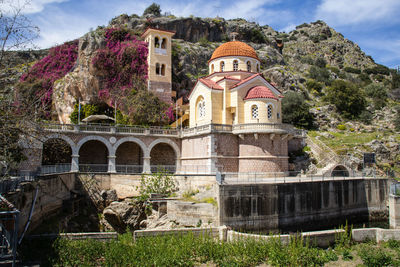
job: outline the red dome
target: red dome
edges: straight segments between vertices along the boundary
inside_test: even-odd
[[[277,98],[272,92],[270,89],[264,86],[256,86],[249,89],[244,99],[245,100],[251,99],[266,98],[273,99],[277,100]]]
[[[226,43],[225,43],[220,46],[213,52],[212,56],[209,61],[209,62],[215,59],[220,57],[231,56],[240,56],[251,57],[256,59],[259,60],[257,55],[254,49],[250,46],[242,42],[238,41],[231,41]]]

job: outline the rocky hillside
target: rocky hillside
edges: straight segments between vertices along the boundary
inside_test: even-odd
[[[358,45],[344,37],[322,21],[299,25],[296,29],[288,33],[279,32],[266,25],[262,26],[242,19],[226,20],[222,18],[178,18],[172,15],[158,17],[151,15],[141,16],[124,14],[111,20],[107,27],[101,27],[80,37],[78,47],[78,59],[73,69],[62,78],[56,81],[53,86],[53,107],[58,113],[61,120],[66,121],[78,98],[87,103],[96,101],[104,79],[93,67],[92,60],[97,51],[106,47],[105,33],[106,28],[111,27],[127,29],[139,36],[149,26],[176,32],[173,42],[173,88],[179,97],[185,96],[193,86],[197,78],[207,74],[207,62],[213,52],[221,43],[231,40],[235,36],[236,40],[241,40],[255,48],[262,63],[261,69],[265,77],[285,93],[291,91],[300,93],[306,100],[315,119],[315,128],[319,130],[315,135],[332,136],[337,133],[345,135],[359,132],[382,133],[374,135],[365,142],[354,143],[346,152],[336,151],[342,153],[353,153],[359,159],[363,151],[371,151],[364,147],[367,143],[374,142],[369,148],[380,147],[372,151],[390,151],[392,155],[379,157],[382,164],[396,170],[400,170],[398,161],[399,149],[392,145],[400,139],[395,124],[398,113],[395,107],[399,105],[400,75],[384,66],[375,63],[373,59],[362,51]],[[366,112],[351,116],[342,112],[328,97],[337,80],[343,80],[357,89],[357,94],[363,95]],[[10,69],[24,71],[21,64]],[[322,137],[321,141],[330,137]]]

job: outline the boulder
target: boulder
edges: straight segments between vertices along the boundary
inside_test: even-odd
[[[119,233],[124,233],[128,229],[132,230],[136,230],[140,228],[140,223],[146,219],[145,208],[145,204],[142,202],[127,200],[120,202],[115,201],[105,208],[103,212],[103,217],[112,228]]]

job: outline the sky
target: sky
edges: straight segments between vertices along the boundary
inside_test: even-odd
[[[268,25],[278,31],[288,32],[304,22],[308,23],[318,20],[323,20],[346,38],[358,44],[365,53],[372,56],[376,62],[394,68],[400,65],[400,0],[282,0],[196,0],[192,1],[182,0],[160,0],[156,2],[161,6],[162,13],[168,12],[176,16],[214,17],[219,16],[226,19],[241,18],[256,22],[262,25]],[[47,48],[79,37],[100,25],[107,25],[112,18],[124,13],[141,15],[146,7],[150,5],[155,0],[143,0],[139,1],[131,0],[31,0],[31,5],[24,10],[25,14],[32,22],[40,28],[40,36],[34,43],[41,48]]]

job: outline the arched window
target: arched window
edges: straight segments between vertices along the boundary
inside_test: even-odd
[[[267,107],[268,120],[269,119],[273,118],[272,117],[273,112],[273,108],[271,104],[268,104]]]
[[[161,47],[162,49],[166,49],[167,42],[166,38],[163,38],[162,40]]]
[[[155,37],[155,45],[154,43],[155,48],[159,48],[160,47],[159,38],[157,37]]]
[[[156,75],[160,75],[160,64],[158,63],[156,63],[156,68],[155,72],[156,70]]]
[[[205,102],[203,98],[201,96],[198,101],[197,108],[198,119],[200,119],[204,118],[206,113],[205,106]]]
[[[251,63],[249,60],[247,63],[247,71],[250,72],[251,72]]]
[[[233,62],[233,71],[238,71],[238,62],[239,61],[235,60]]]
[[[165,76],[165,67],[166,69],[165,64],[162,64],[161,69],[161,75],[164,76]]]
[[[212,64],[211,67],[211,73],[215,72],[214,71],[214,64]]]
[[[258,106],[256,105],[254,105],[251,107],[252,119],[257,119],[258,117]]]
[[[220,71],[223,72],[224,70],[224,68],[225,64],[223,60],[220,64]]]
[[[260,72],[259,64],[257,64],[256,69],[257,67],[257,72]]]

